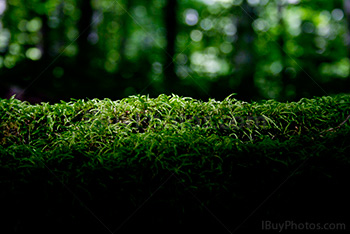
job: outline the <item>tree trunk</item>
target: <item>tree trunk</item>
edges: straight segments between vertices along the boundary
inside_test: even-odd
[[[88,55],[89,53],[89,47],[88,38],[89,34],[91,31],[91,27],[93,11],[90,0],[81,0],[80,6],[81,14],[80,20],[78,25],[79,35],[78,40],[77,38],[78,52],[78,64],[82,65],[82,67],[87,66],[89,57]]]
[[[350,56],[350,0],[344,0],[344,11],[346,16],[347,22],[347,26],[348,30],[347,31],[347,40],[348,54],[349,58]]]
[[[122,17],[121,18],[121,32],[120,51],[121,57],[125,59],[126,57],[126,47],[127,41],[129,34],[129,30],[130,26],[129,22],[131,19],[128,13],[126,12],[129,12],[133,4],[133,0],[127,0],[124,7],[125,11]]]
[[[288,80],[288,75],[286,73],[286,59],[287,55],[285,51],[284,52],[284,47],[285,43],[284,38],[285,26],[283,20],[283,15],[284,5],[282,2],[278,2],[278,15],[279,21],[280,33],[278,36],[277,42],[279,46],[281,58],[280,59],[282,67],[282,71],[280,73],[282,84],[282,91],[280,95],[280,99],[285,100],[287,99],[287,85],[289,84],[290,80],[289,78]]]
[[[347,31],[347,39],[346,37],[347,46],[348,58],[350,58],[350,0],[344,0],[344,11],[346,16],[347,22],[347,26],[348,30]],[[346,87],[350,87],[350,78],[348,77],[345,85]],[[350,90],[348,90],[349,91],[350,93]]]
[[[246,1],[242,5],[243,9],[240,17],[238,20],[237,31],[238,40],[234,46],[239,48],[235,57],[234,63],[237,68],[237,72],[241,78],[241,82],[238,89],[238,98],[239,98],[245,101],[250,101],[255,98],[258,94],[258,90],[255,84],[254,78],[255,74],[255,70],[256,60],[255,61],[254,43],[255,33],[251,23],[255,20],[250,17],[252,16],[254,17],[253,9]]]
[[[177,31],[177,14],[176,16],[177,8],[177,0],[168,0],[166,5],[164,14],[165,14],[166,37],[167,41],[166,52],[166,57],[164,67],[164,81],[166,92],[168,94],[175,91],[174,88],[179,81],[177,76],[175,72],[175,65],[173,60],[175,57],[175,51]]]
[[[41,46],[40,44],[42,55],[42,60],[45,63],[52,62],[50,61],[49,60],[50,39],[50,29],[48,25],[48,15],[45,11],[45,13],[40,15],[40,17],[42,21],[41,36],[42,34],[41,41]]]

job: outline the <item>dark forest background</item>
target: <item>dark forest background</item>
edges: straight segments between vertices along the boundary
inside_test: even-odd
[[[2,98],[8,98],[17,93],[17,98],[31,102],[69,100],[73,98],[105,98],[118,99],[137,94],[148,94],[152,97],[171,93],[206,100],[210,97],[220,100],[232,93],[238,93],[237,98],[249,101],[262,99],[297,100],[303,97],[321,96],[350,91],[350,25],[350,0],[182,0],[16,0],[0,0],[0,94]]]

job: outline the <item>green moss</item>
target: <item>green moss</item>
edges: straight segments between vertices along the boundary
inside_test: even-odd
[[[153,99],[146,96],[135,96],[116,101],[112,101],[108,99],[100,100],[77,100],[51,105],[44,103],[40,105],[32,105],[28,103],[19,101],[13,98],[9,100],[1,100],[0,104],[1,128],[1,144],[7,146],[13,144],[23,144],[49,147],[58,145],[65,146],[70,146],[79,142],[84,144],[89,143],[92,148],[100,149],[107,145],[113,144],[116,139],[128,137],[141,137],[140,132],[146,139],[148,134],[156,133],[168,135],[174,133],[186,135],[194,132],[204,136],[216,135],[225,136],[244,142],[249,141],[254,142],[264,136],[270,136],[275,138],[288,139],[296,135],[315,134],[340,123],[347,115],[350,110],[350,97],[346,95],[331,97],[324,97],[312,99],[303,99],[298,102],[282,103],[270,100],[259,103],[251,103],[242,102],[230,97],[221,102],[211,99],[207,102],[203,102],[189,98],[182,98],[174,95],[170,97],[162,95]]]
[[[298,180],[314,180],[323,186],[330,186],[334,180],[338,183],[348,177],[350,162],[349,156],[350,128],[348,123],[333,132],[324,132],[329,128],[338,126],[350,112],[350,96],[319,97],[312,99],[303,99],[298,102],[282,103],[271,100],[254,103],[248,103],[237,100],[231,96],[222,101],[210,100],[206,102],[175,96],[162,95],[156,98],[150,98],[146,96],[134,96],[117,101],[105,100],[74,100],[51,105],[46,102],[36,106],[13,98],[0,100],[0,167],[2,174],[0,182],[15,191],[27,184],[38,186],[45,194],[62,193],[62,184],[74,190],[74,194],[85,198],[87,203],[93,205],[101,197],[114,204],[127,204],[125,210],[130,211],[131,207],[138,207],[145,199],[156,191],[159,195],[153,205],[157,207],[166,205],[169,210],[174,209],[184,215],[203,211],[203,206],[187,200],[188,193],[196,194],[205,206],[220,210],[237,209],[233,216],[238,217],[250,204],[253,194],[259,194],[257,200],[261,201],[285,180],[293,176],[290,183],[296,185]],[[279,205],[275,204],[264,212],[280,214]],[[278,196],[290,199],[289,195],[280,190]],[[114,210],[109,210],[109,215],[113,215]]]

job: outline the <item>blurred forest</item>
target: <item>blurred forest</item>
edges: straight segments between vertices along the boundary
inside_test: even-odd
[[[237,98],[248,101],[261,99],[296,100],[300,98],[350,92],[350,0],[157,0],[0,0],[0,97],[8,98],[17,92],[17,98],[31,102],[69,100],[73,98],[105,98],[118,99],[137,94],[148,94],[152,97],[171,93],[206,100],[210,97],[221,100],[232,93],[238,93]]]

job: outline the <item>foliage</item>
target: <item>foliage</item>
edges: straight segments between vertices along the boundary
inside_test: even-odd
[[[332,1],[280,0],[207,0],[185,1],[161,0],[143,1],[139,0],[125,1],[103,0],[99,1],[67,0],[38,1],[34,0],[0,0],[0,61],[1,85],[5,87],[16,85],[25,88],[30,86],[29,95],[41,96],[45,100],[59,101],[73,98],[121,98],[136,94],[149,94],[156,97],[161,93],[172,93],[204,99],[208,97],[222,98],[234,92],[247,101],[251,99],[272,98],[287,100],[297,100],[303,97],[321,96],[341,92],[348,92],[350,67],[349,54],[349,37],[350,33],[347,29],[346,14],[341,0]],[[172,6],[176,6],[176,15],[172,18],[166,17],[171,15]],[[171,90],[167,90],[164,84],[169,79]]]

